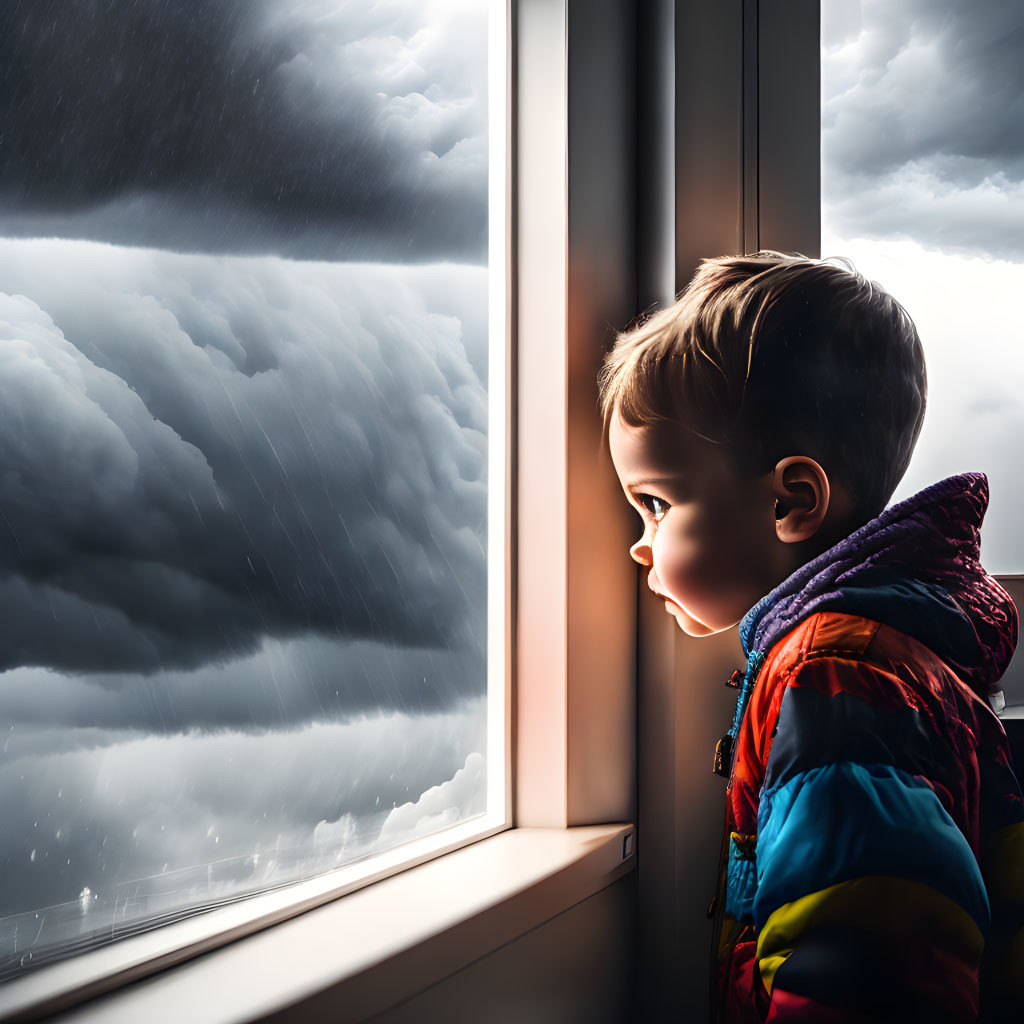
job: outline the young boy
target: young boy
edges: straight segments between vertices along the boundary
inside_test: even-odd
[[[716,1020],[816,1022],[1024,1020],[1024,809],[1002,726],[988,703],[1017,643],[1018,617],[1011,598],[979,565],[979,531],[988,501],[987,478],[979,472],[950,477],[885,510],[885,505],[907,467],[924,415],[927,377],[915,324],[891,296],[847,267],[764,251],[752,256],[707,260],[678,302],[619,336],[600,377],[601,400],[614,464],[627,498],[643,519],[643,534],[629,551],[684,633],[706,636],[738,624],[748,666],[729,681],[740,689],[731,729],[718,745],[715,770],[729,779],[719,892],[715,900]]]

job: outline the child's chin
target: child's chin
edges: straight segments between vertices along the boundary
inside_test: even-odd
[[[710,636],[724,631],[730,626],[713,627],[700,622],[694,619],[681,610],[672,613],[678,626],[686,635],[697,638]]]

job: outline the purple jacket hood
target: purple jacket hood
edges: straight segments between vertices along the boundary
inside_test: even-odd
[[[767,650],[806,617],[818,611],[842,611],[884,623],[920,641],[944,660],[981,697],[995,692],[1017,644],[1019,623],[1016,608],[1010,596],[980,565],[980,529],[989,500],[988,480],[984,473],[965,473],[944,479],[893,506],[802,567],[762,599],[740,621],[740,636],[745,654]]]

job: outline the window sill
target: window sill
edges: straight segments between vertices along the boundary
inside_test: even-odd
[[[508,830],[390,877],[276,925],[65,1012],[57,1019],[78,1024],[134,1024],[138,1021],[187,1020],[192,1024],[287,1020],[292,1012],[310,1020],[318,1014],[334,1017],[342,1006],[347,1020],[360,1020],[385,1010],[541,924],[617,880],[636,866],[634,829],[631,825],[617,824],[558,829],[526,828]]]

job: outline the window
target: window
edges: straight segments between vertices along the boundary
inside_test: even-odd
[[[1019,42],[1024,16],[1018,5],[968,3],[964,0],[895,4],[866,0],[858,4],[822,3],[822,255],[845,255],[904,304],[919,328],[926,355],[929,381],[928,410],[910,469],[891,500],[898,501],[943,477],[966,471],[986,472],[992,495],[982,534],[982,562],[991,573],[1024,573],[1024,543],[1017,522],[1024,491],[1019,470],[1019,440],[1024,434],[1024,407],[1019,386],[1024,377],[1024,350],[1015,298],[1024,287],[1024,257],[1020,227],[1024,213],[1021,173]]]
[[[498,947],[614,881],[637,864],[627,825],[607,824],[565,832],[568,825],[635,820],[633,694],[635,579],[624,553],[631,528],[612,472],[594,460],[601,436],[592,390],[604,340],[635,314],[633,219],[634,200],[633,6],[621,0],[594,10],[574,7],[571,19],[564,0],[516,0],[508,5],[512,139],[509,207],[490,202],[491,244],[507,229],[513,250],[510,348],[503,354],[513,382],[508,411],[500,407],[494,349],[490,358],[489,420],[511,424],[509,474],[518,487],[500,491],[501,477],[492,473],[488,492],[491,527],[503,510],[511,510],[510,529],[488,532],[490,563],[511,567],[513,612],[505,617],[504,661],[515,668],[515,689],[488,693],[507,701],[489,749],[497,748],[513,728],[514,828],[386,879],[382,875],[427,858],[426,837],[376,857],[373,886],[352,879],[361,862],[22,975],[0,987],[0,1014],[59,1009],[89,993],[121,986],[75,1011],[85,1020],[146,1019],[158,1006],[175,1005],[181,1014],[237,1016],[243,1003],[251,1020],[293,1005],[297,1015],[358,1005],[369,962],[376,1009],[415,991],[412,987]],[[142,968],[106,966],[128,948],[155,958]],[[181,964],[139,986],[124,984],[157,964]],[[491,179],[502,168],[501,137],[490,131]],[[491,126],[504,116],[504,97],[490,88]],[[455,825],[436,837],[452,850],[462,829]],[[282,921],[224,946],[225,936]],[[502,289],[491,248],[488,285]],[[608,942],[619,949],[623,928],[609,924]],[[100,965],[100,982],[83,975],[85,965]],[[487,670],[502,675],[502,659],[490,657]],[[584,173],[597,160],[604,170],[600,177]],[[349,898],[323,901],[361,885]],[[492,594],[499,578],[492,570],[487,581]],[[259,921],[239,919],[261,907]],[[569,518],[575,545],[568,551]],[[492,451],[500,432],[490,429]]]
[[[0,979],[13,978],[55,959],[266,890],[313,878],[322,894],[507,825],[505,688],[504,5],[467,0],[346,6],[335,2],[173,5],[45,0],[3,14],[0,175],[0,393],[2,688]]]

